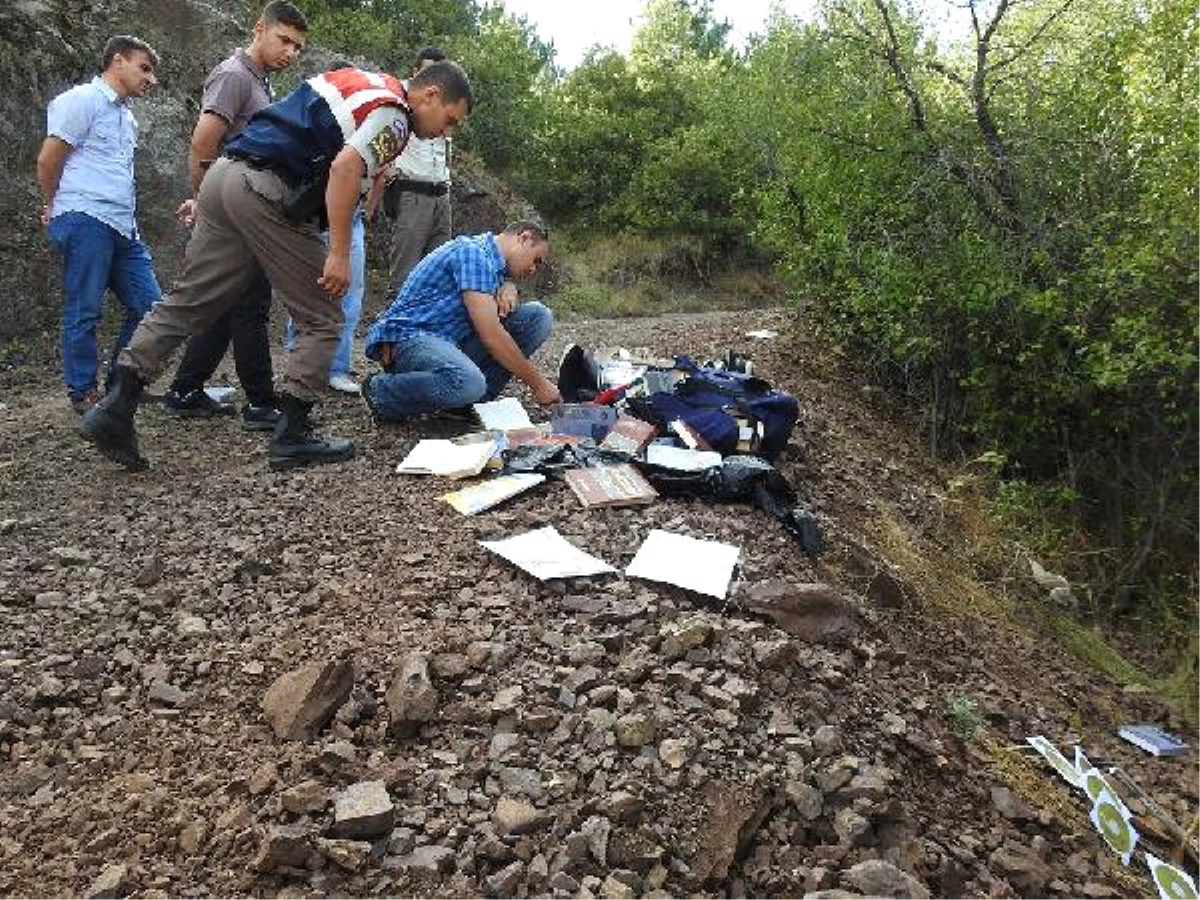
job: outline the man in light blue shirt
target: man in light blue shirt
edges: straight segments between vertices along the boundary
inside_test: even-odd
[[[98,353],[96,334],[106,289],[111,289],[125,309],[125,318],[109,361],[108,382],[113,379],[117,354],[127,343],[140,320],[161,295],[149,253],[141,241],[135,219],[134,153],[137,143],[137,124],[130,108],[131,98],[142,96],[156,81],[157,53],[142,40],[124,35],[111,38],[104,49],[101,75],[52,99],[47,111],[47,134],[37,158],[37,175],[44,202],[41,217],[51,241],[64,260],[64,305],[62,335],[64,378],[72,408],[81,415],[99,399],[97,384]]]

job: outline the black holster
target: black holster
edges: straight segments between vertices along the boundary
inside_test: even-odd
[[[289,221],[298,224],[317,218],[322,229],[328,228],[328,220],[325,202],[330,170],[330,161],[324,157],[320,157],[313,161],[313,167],[310,175],[295,185],[289,187],[282,200],[282,212]]]

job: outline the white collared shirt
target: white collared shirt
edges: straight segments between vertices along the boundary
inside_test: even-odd
[[[450,180],[449,166],[450,148],[450,139],[445,137],[422,139],[412,135],[405,148],[395,162],[400,178],[437,184],[446,183]]]

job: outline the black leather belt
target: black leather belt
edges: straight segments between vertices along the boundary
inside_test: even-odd
[[[401,178],[396,180],[397,187],[401,191],[437,197],[447,195],[450,186],[448,182],[437,183]]]

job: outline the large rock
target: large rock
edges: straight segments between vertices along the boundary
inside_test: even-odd
[[[109,864],[101,871],[90,887],[86,895],[91,900],[110,900],[123,897],[129,892],[129,874],[127,866],[123,864]]]
[[[453,867],[455,852],[452,848],[439,845],[424,845],[416,848],[401,860],[400,866],[416,874],[433,875],[444,873]]]
[[[929,890],[916,878],[884,860],[872,859],[857,864],[844,873],[842,877],[845,882],[863,894],[870,897],[912,898],[916,900],[927,900],[930,896]]]
[[[251,865],[252,870],[263,873],[271,872],[286,868],[304,868],[314,848],[312,837],[307,828],[303,826],[276,826],[271,829],[260,844],[259,850]]]
[[[330,861],[341,868],[350,871],[360,871],[367,867],[372,850],[371,844],[367,842],[339,839],[323,839],[317,839],[317,849]]]
[[[331,832],[334,836],[353,839],[374,839],[390,832],[395,821],[395,807],[383,781],[369,781],[352,784],[336,796],[335,815]]]
[[[1047,883],[1053,876],[1046,864],[1031,850],[1012,842],[1008,842],[991,853],[988,859],[988,866],[992,873],[1005,879],[1022,896],[1044,896]]]
[[[758,782],[734,783],[721,781],[708,783],[703,794],[704,810],[698,832],[701,844],[695,857],[689,864],[694,888],[706,882],[724,880],[734,863],[746,852],[755,834],[773,806],[774,797]]]
[[[318,812],[327,806],[329,798],[329,791],[322,783],[312,780],[306,780],[282,792],[280,799],[283,809],[293,814],[304,814]]]
[[[992,786],[990,792],[992,801],[997,810],[1007,819],[1016,822],[1028,821],[1037,818],[1035,814],[1025,802],[1008,788],[1003,786]]]
[[[518,859],[484,879],[489,896],[496,897],[515,897],[525,871],[525,864]]]
[[[656,733],[656,724],[653,716],[648,713],[628,713],[619,717],[616,721],[614,727],[615,736],[619,745],[626,748],[637,749],[653,741]]]
[[[336,660],[312,665],[283,674],[270,686],[262,702],[262,708],[277,737],[287,740],[309,740],[332,719],[338,708],[349,698],[353,685],[353,666],[349,660]]]
[[[858,611],[840,594],[826,584],[793,584],[774,579],[751,585],[747,591],[746,604],[748,608],[768,616],[787,632],[806,641],[818,643],[844,644],[858,632]]]
[[[402,660],[384,698],[390,714],[390,727],[394,734],[413,734],[422,723],[432,720],[438,708],[438,694],[430,679],[427,658],[423,653],[408,653]]]
[[[499,835],[512,834],[516,835],[525,834],[539,829],[549,824],[552,818],[549,814],[520,799],[502,795],[498,800],[493,813],[492,820]]]

